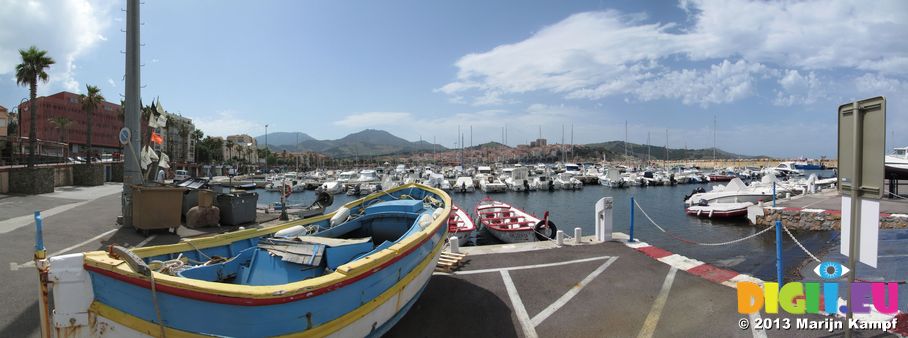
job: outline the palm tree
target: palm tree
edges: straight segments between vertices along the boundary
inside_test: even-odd
[[[178,128],[178,134],[179,132],[181,142],[180,147],[181,154],[180,155],[184,163],[188,163],[188,158],[187,154],[188,150],[187,146],[189,142],[190,128],[185,124],[180,124]]]
[[[225,159],[226,160],[229,162],[229,160],[233,158],[233,149],[235,144],[234,141],[230,140],[227,140],[225,144],[228,151],[228,154]]]
[[[36,129],[37,109],[36,99],[37,93],[37,83],[39,79],[46,83],[48,79],[48,74],[44,71],[56,62],[53,59],[47,56],[47,52],[43,50],[38,50],[34,45],[26,50],[20,49],[19,51],[22,59],[22,63],[16,66],[16,80],[18,85],[25,86],[29,86],[30,97],[29,120],[29,152],[27,166],[30,168],[34,166],[35,158],[37,127]]]
[[[52,124],[60,131],[60,136],[59,138],[61,143],[64,143],[65,133],[69,126],[72,121],[65,117],[54,117],[47,120]]]
[[[93,157],[92,136],[93,114],[99,105],[105,101],[105,99],[100,93],[100,89],[96,86],[86,85],[87,93],[80,95],[80,102],[84,111],[87,116],[87,146],[88,152],[87,157],[90,164]]]
[[[48,121],[56,127],[60,133],[59,140],[61,143],[65,143],[65,134],[68,128],[72,121],[65,117],[59,116],[57,117],[49,118]],[[67,147],[63,149],[68,151],[69,146],[65,146]],[[68,156],[65,152],[64,157]]]

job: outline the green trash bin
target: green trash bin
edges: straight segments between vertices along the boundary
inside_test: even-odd
[[[220,210],[220,223],[223,225],[240,225],[255,222],[256,218],[256,207],[258,198],[258,194],[254,192],[236,192],[228,194],[221,194],[217,195],[215,203]]]

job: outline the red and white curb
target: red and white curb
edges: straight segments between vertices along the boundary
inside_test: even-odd
[[[710,281],[716,283],[733,288],[737,287],[737,282],[748,281],[762,286],[765,282],[758,278],[726,269],[720,268],[710,264],[665,250],[640,241],[628,242],[630,237],[626,234],[615,231],[612,236],[614,240],[619,240],[627,246],[636,250],[654,259],[681,270]],[[873,310],[870,314],[855,316],[863,320],[882,321],[890,320],[894,317],[898,318],[896,328],[888,332],[904,337],[908,337],[908,314],[900,313],[894,316],[882,314]],[[840,306],[845,304],[845,299],[839,298],[838,302]]]
[[[713,282],[733,288],[736,288],[738,282],[747,281],[755,283],[759,285],[763,285],[764,281],[749,275],[739,273],[731,270],[723,269],[707,263],[671,252],[651,245],[645,242],[638,241],[634,242],[628,242],[629,236],[623,233],[615,232],[613,238],[621,241],[627,246],[668,265]]]

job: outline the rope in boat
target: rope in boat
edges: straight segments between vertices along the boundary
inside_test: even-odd
[[[639,204],[637,201],[633,201],[635,205],[654,226],[667,235],[673,238],[686,243],[691,244],[705,246],[720,246],[733,244],[747,240],[758,236],[774,228],[774,226],[770,226],[758,232],[748,236],[730,241],[714,243],[699,242],[691,240],[686,239],[682,237],[676,235],[666,230],[653,220]]]
[[[152,272],[149,272],[149,276],[151,287],[152,298],[152,302],[154,307],[156,318],[158,322],[160,333],[162,338],[166,338],[166,330],[163,322],[157,297],[156,282]]]

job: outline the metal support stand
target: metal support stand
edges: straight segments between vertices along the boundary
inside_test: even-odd
[[[39,282],[38,294],[39,312],[41,331],[41,336],[47,338],[51,337],[51,331],[48,288],[48,271],[46,251],[43,241],[43,221],[39,211],[35,211],[34,215],[36,228],[36,232],[34,261],[38,272]]]
[[[784,284],[783,266],[782,245],[782,224],[779,218],[782,217],[778,215],[775,223],[776,243],[776,248],[777,280],[779,288]],[[776,206],[776,184],[777,183],[773,182],[773,208],[777,207]]]
[[[852,295],[852,286],[855,280],[856,270],[856,263],[858,259],[860,231],[860,221],[861,213],[860,209],[861,203],[860,203],[862,180],[863,142],[863,121],[858,102],[853,102],[853,116],[854,154],[851,188],[851,209],[849,242],[849,257],[848,266],[849,270],[846,297],[846,323],[850,322],[853,317],[851,293]],[[852,334],[850,329],[846,325],[845,330],[845,337],[850,338]]]

